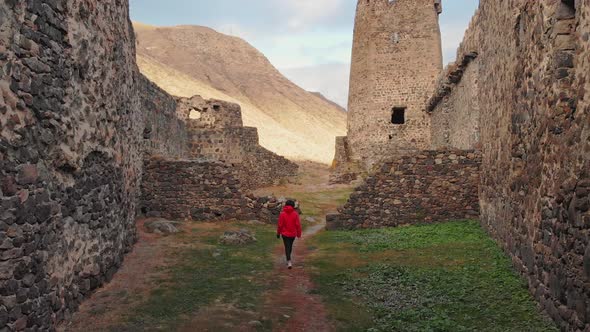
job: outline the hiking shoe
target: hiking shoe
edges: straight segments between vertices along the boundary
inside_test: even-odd
[[[292,262],[290,261],[288,261],[288,265],[287,263],[288,267],[288,269],[292,269]]]

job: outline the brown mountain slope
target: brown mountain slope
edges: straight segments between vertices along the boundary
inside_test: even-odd
[[[322,94],[323,93],[318,92],[308,91],[312,94],[320,98],[335,107],[342,112],[347,112],[347,110],[346,109],[335,102],[329,99]]]
[[[271,150],[292,159],[317,161],[325,163],[331,162],[334,152],[334,136],[345,135],[346,129],[346,114],[326,100],[302,89],[287,79],[274,68],[264,55],[242,39],[221,34],[209,28],[194,26],[184,26],[160,28],[134,23],[138,41],[137,55],[139,67],[144,74],[170,93],[182,96],[189,96],[199,94],[206,98],[219,98],[239,103],[242,107],[245,125],[259,128],[261,144]]]

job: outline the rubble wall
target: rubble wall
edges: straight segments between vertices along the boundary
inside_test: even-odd
[[[476,12],[472,19],[462,42],[457,50],[456,61],[445,68],[438,81],[434,94],[428,101],[425,111],[430,114],[431,124],[431,149],[480,149],[480,119],[479,94],[479,62],[481,32],[479,12]]]
[[[590,6],[588,1],[505,1],[483,0],[480,5],[480,60],[479,96],[481,120],[482,165],[481,202],[481,222],[513,258],[514,265],[528,278],[530,289],[546,312],[557,321],[563,330],[590,330],[590,40]]]
[[[473,52],[467,54],[463,54],[457,62],[446,68],[444,75],[438,85],[436,93],[427,108],[431,118],[431,143],[433,149],[474,149],[479,148],[480,140],[480,117],[478,96],[479,62],[477,53]]]
[[[277,184],[282,181],[286,181],[296,175],[298,170],[297,164],[262,147],[259,143],[259,137],[257,128],[243,126],[240,107],[238,104],[215,100],[202,101],[194,98],[190,100],[181,100],[180,115],[188,117],[187,123],[189,134],[189,157],[196,159],[203,159],[213,161],[220,161],[234,166],[239,170],[236,176],[240,179],[242,188],[246,191]]]
[[[348,137],[344,136],[340,137],[336,137],[335,146],[335,155],[331,169],[331,172],[329,182],[332,184],[348,184],[358,179],[361,169],[352,159],[352,152],[348,141]]]
[[[144,153],[149,152],[178,156],[182,154],[182,124],[171,117],[173,102],[144,80],[135,66],[135,44],[126,1],[47,0],[23,1],[0,1],[0,298],[0,330],[51,330],[58,322],[68,318],[82,300],[98,287],[111,278],[136,239],[135,218]],[[147,144],[145,136],[148,122],[152,128],[152,137],[159,141]],[[152,102],[144,100],[154,94],[158,95]]]
[[[202,160],[175,160],[156,158],[151,158],[145,161],[145,170],[143,175],[141,211],[148,217],[161,217],[176,220],[209,221],[246,220],[256,220],[275,225],[285,202],[274,197],[258,197],[250,193],[245,192],[240,176],[243,170],[221,162]]]
[[[189,155],[188,143],[189,141],[189,133],[187,129],[187,118],[179,117],[178,111],[179,107],[177,100],[139,73],[137,89],[139,93],[141,112],[145,118],[143,128],[142,138],[144,143],[146,156],[155,156],[173,158],[182,158]]]
[[[479,213],[478,191],[480,156],[473,151],[421,151],[420,153],[399,157],[385,163],[361,185],[357,187],[346,204],[339,209],[339,213],[327,216],[327,229],[351,229],[374,228],[460,219],[476,219]]]
[[[168,218],[174,220],[194,220],[198,221],[215,220],[227,220],[245,215],[246,202],[242,193],[236,170],[229,165],[219,162],[191,160],[175,160],[151,159],[146,161],[143,178],[142,191],[142,212],[147,215]]]
[[[243,147],[244,154],[244,158],[242,162],[238,167],[240,170],[239,175],[243,187],[246,191],[258,188],[271,186],[280,184],[284,184],[296,177],[298,173],[299,166],[284,157],[280,156],[269,150],[259,145],[259,136],[256,128],[250,128],[246,127],[245,129],[249,130],[255,144],[249,144]]]

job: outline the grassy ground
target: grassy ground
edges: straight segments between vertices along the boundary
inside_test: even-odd
[[[282,242],[275,238],[276,226],[253,223],[186,223],[183,227],[184,233],[165,237],[144,233],[141,221],[138,225],[141,239],[111,283],[100,289],[85,303],[71,321],[61,327],[59,331],[192,331],[196,330],[223,331],[270,331],[286,324],[288,319],[275,313],[272,291],[282,289],[284,281],[275,265],[282,256],[277,248]],[[313,164],[302,166],[313,169],[296,177],[297,184],[289,184],[263,190],[260,195],[274,194],[278,196],[293,197],[299,200],[304,213],[302,217],[304,226],[319,225],[325,212],[335,210],[337,205],[344,202],[352,189],[342,186],[326,186],[328,170]],[[255,231],[258,242],[248,246],[238,247],[224,246],[217,241],[224,231],[245,228]],[[307,217],[313,217],[314,221],[306,221]]]
[[[252,223],[186,223],[183,233],[168,237],[149,236],[141,231],[142,239],[112,282],[86,302],[72,323],[60,330],[71,331],[264,331],[296,329],[299,323],[310,321],[310,309],[326,320],[326,311],[340,331],[556,331],[555,326],[539,314],[523,280],[514,273],[509,260],[476,222],[465,221],[431,225],[350,232],[324,232],[299,243],[304,250],[292,275],[284,274],[284,265],[278,264],[280,241],[275,238],[275,226]],[[258,193],[297,198],[302,206],[304,224],[317,225],[328,211],[333,211],[349,197],[351,189],[343,186],[326,186],[326,171],[303,172],[297,179],[298,183],[266,189]],[[217,241],[224,231],[245,228],[255,231],[258,242],[249,246],[235,247],[222,245]],[[285,304],[281,302],[283,294],[290,295]],[[315,217],[315,222],[304,222],[308,216]],[[314,283],[308,282],[310,273]],[[283,312],[293,312],[288,317]]]
[[[337,207],[345,203],[354,189],[352,186],[342,185],[328,185],[328,178],[330,174],[330,170],[322,165],[307,162],[300,164],[300,173],[292,179],[290,179],[293,183],[279,185],[274,187],[264,188],[256,191],[255,194],[262,196],[273,195],[279,197],[287,197],[297,199],[300,203],[303,214],[302,215],[303,221],[307,217],[313,217],[316,219],[320,219],[324,217],[326,213],[332,212],[336,212]]]
[[[353,190],[349,188],[339,188],[330,190],[311,192],[296,192],[290,193],[290,197],[297,199],[300,203],[302,211],[302,217],[304,218],[310,216],[317,218],[323,217],[323,214],[329,211],[335,211],[338,206],[344,204]]]
[[[275,236],[275,227],[271,225],[237,224],[219,226],[194,224],[191,232],[186,232],[178,236],[177,241],[186,245],[179,247],[172,255],[178,258],[176,263],[170,265],[164,273],[167,277],[161,279],[157,286],[141,304],[128,313],[125,324],[118,326],[112,330],[143,330],[147,328],[161,330],[191,330],[191,326],[203,327],[204,321],[195,322],[194,318],[199,310],[214,307],[226,307],[221,317],[206,317],[209,330],[224,331],[232,331],[249,321],[259,321],[263,325],[257,326],[256,330],[272,330],[272,317],[266,317],[260,310],[264,300],[261,296],[267,290],[277,288],[268,277],[273,269],[273,249],[279,242]],[[319,223],[326,211],[335,209],[338,204],[342,204],[350,194],[351,188],[319,188],[318,191],[305,192],[291,191],[284,193],[300,201],[303,212],[302,218],[304,227]],[[229,227],[234,229],[245,228],[253,230],[258,240],[257,244],[241,247],[224,246],[218,243],[219,236]],[[313,217],[315,222],[306,222],[305,217]]]
[[[339,330],[348,331],[556,331],[555,327],[537,312],[535,303],[528,293],[525,282],[514,273],[509,260],[498,247],[483,231],[476,222],[467,221],[432,225],[351,232],[323,232],[309,243],[318,249],[311,260],[313,276],[317,286],[317,292],[323,297],[332,318],[338,322]]]
[[[224,318],[216,322],[217,326],[209,326],[217,331],[231,330],[235,327],[232,323],[241,324],[250,320],[260,320],[254,311],[259,304],[259,293],[272,286],[267,276],[273,268],[272,256],[274,247],[277,243],[273,227],[267,225],[247,224],[217,225],[194,224],[189,231],[177,236],[178,246],[171,255],[177,258],[175,263],[165,268],[164,277],[157,281],[148,296],[126,314],[123,322],[110,329],[114,331],[157,330],[190,330],[191,321],[197,317],[199,310],[210,306],[223,307]],[[246,228],[255,231],[258,243],[239,247],[222,245],[218,243],[219,236],[228,228],[235,229]],[[260,329],[265,329],[263,320]]]

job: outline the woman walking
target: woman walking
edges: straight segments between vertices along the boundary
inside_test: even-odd
[[[295,202],[289,199],[285,204],[285,205],[279,217],[277,231],[277,239],[282,236],[285,248],[285,251],[288,269],[292,269],[292,263],[291,256],[294,242],[296,238],[301,238],[301,232],[302,234],[300,219],[298,212],[295,209]]]

